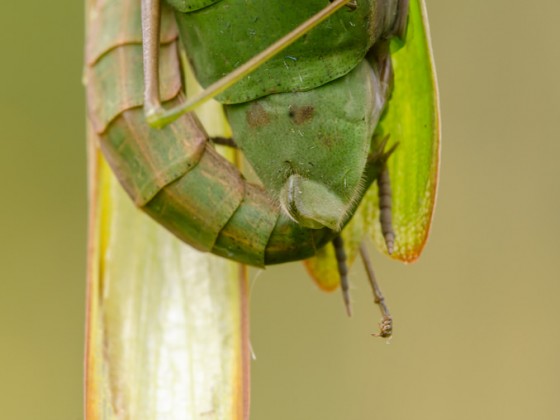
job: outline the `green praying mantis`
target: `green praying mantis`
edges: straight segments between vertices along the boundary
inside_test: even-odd
[[[256,267],[304,259],[308,271],[323,289],[330,290],[341,284],[346,308],[350,311],[346,268],[360,252],[384,315],[381,336],[391,335],[390,316],[376,283],[363,240],[370,235],[382,251],[403,262],[417,259],[427,238],[435,201],[439,156],[439,107],[425,8],[421,0],[313,0],[167,0],[97,0],[87,47],[86,84],[90,121],[98,137],[100,148],[122,186],[137,206],[186,243],[200,250]],[[234,137],[211,138],[191,111],[213,96],[222,103]],[[215,144],[227,144],[242,152],[259,179],[249,183],[241,171],[217,152]],[[206,91],[190,97],[182,79],[188,65]]]

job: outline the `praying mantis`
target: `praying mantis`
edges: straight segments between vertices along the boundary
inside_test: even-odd
[[[89,117],[106,160],[135,205],[193,248],[257,267],[303,259],[310,274],[323,289],[330,290],[341,284],[348,313],[350,309],[346,266],[361,254],[383,313],[382,336],[391,335],[391,318],[377,287],[363,240],[370,235],[382,251],[401,261],[413,261],[419,256],[428,235],[435,201],[439,160],[439,106],[425,7],[421,0],[308,0],[304,1],[236,0],[98,0],[92,19],[87,48],[86,80]],[[222,103],[234,137],[210,137],[192,110],[213,96]],[[216,144],[227,144],[243,153],[259,181],[249,183],[243,173],[216,151]],[[194,98],[186,91],[183,78],[187,65],[206,90]]]

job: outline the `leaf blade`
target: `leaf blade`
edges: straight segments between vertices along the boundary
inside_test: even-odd
[[[87,418],[100,419],[123,418],[168,419],[197,418],[204,413],[213,413],[219,418],[244,418],[247,372],[244,341],[247,337],[246,315],[243,311],[243,280],[235,281],[238,275],[237,265],[209,254],[202,254],[188,247],[133,207],[104,162],[100,161],[97,229],[90,267],[87,360]]]

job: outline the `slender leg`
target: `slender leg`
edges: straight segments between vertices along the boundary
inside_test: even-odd
[[[142,26],[143,48],[144,84],[144,102],[145,112],[147,117],[157,114],[163,110],[161,104],[159,90],[159,47],[161,7],[160,0],[142,0]]]
[[[350,298],[349,292],[348,271],[348,267],[346,261],[346,253],[344,248],[344,244],[343,240],[339,234],[332,240],[332,242],[335,252],[340,279],[341,288],[343,299],[345,306],[347,314],[350,317],[352,314]]]
[[[346,7],[351,10],[356,10],[357,8],[357,4],[355,0],[352,0],[346,4]],[[334,0],[329,0],[331,4]]]
[[[386,162],[389,157],[394,151],[399,143],[394,144],[388,151],[384,150],[388,141],[389,137],[387,136],[380,141],[378,151],[368,157],[368,164],[373,172],[373,176],[377,176],[379,204],[380,210],[380,222],[388,253],[392,254],[394,250],[395,233],[392,222],[392,192],[390,182],[390,178]],[[377,174],[377,168],[381,165],[381,171]]]
[[[236,149],[238,149],[238,147],[233,138],[223,137],[211,137],[210,139],[214,144],[229,147]]]
[[[379,307],[382,315],[382,319],[379,325],[380,327],[380,332],[372,335],[387,338],[392,335],[392,318],[385,302],[385,299],[377,282],[371,261],[364,241],[360,246],[360,253],[374,294],[374,301]]]
[[[380,222],[388,253],[393,254],[394,246],[395,235],[392,222],[392,192],[390,182],[389,172],[387,166],[384,164],[383,168],[377,180],[380,211]]]

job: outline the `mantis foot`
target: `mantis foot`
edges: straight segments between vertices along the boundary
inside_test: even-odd
[[[360,254],[366,270],[374,295],[374,301],[379,307],[382,315],[382,319],[379,325],[380,329],[380,333],[374,333],[371,335],[378,337],[388,338],[392,336],[393,328],[393,321],[378,283],[376,279],[372,264],[364,241],[360,246]]]

